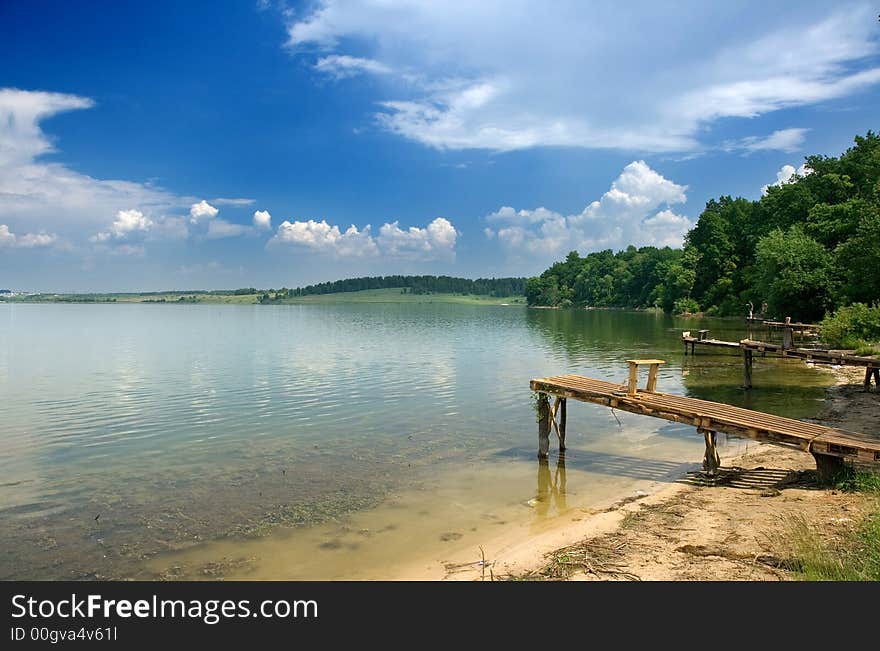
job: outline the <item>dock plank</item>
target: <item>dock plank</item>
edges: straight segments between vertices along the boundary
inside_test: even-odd
[[[798,448],[808,452],[864,462],[880,462],[880,437],[821,425],[710,401],[658,392],[650,392],[640,389],[633,395],[627,394],[627,383],[620,384],[578,375],[569,374],[534,379],[529,383],[533,391],[597,404],[622,410],[754,439]]]

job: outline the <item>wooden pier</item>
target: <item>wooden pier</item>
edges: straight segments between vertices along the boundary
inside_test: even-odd
[[[681,333],[686,356],[690,347],[692,356],[697,345],[711,346],[741,349],[743,358],[743,388],[752,389],[752,374],[753,356],[756,352],[764,356],[768,353],[775,356],[801,359],[808,362],[838,365],[860,366],[865,368],[864,387],[869,389],[872,377],[876,385],[880,388],[880,359],[874,357],[858,356],[840,351],[823,349],[794,347],[790,337],[784,338],[782,345],[746,339],[736,342],[712,339],[708,337],[708,330],[699,330],[699,337],[693,337],[688,330]]]
[[[662,393],[655,391],[657,371],[663,360],[628,360],[630,371],[628,383],[618,384],[576,375],[566,375],[532,379],[530,383],[531,389],[538,394],[538,456],[545,459],[549,450],[549,436],[552,428],[558,436],[560,451],[565,450],[566,400],[571,399],[694,426],[704,437],[706,449],[702,467],[710,474],[715,474],[720,464],[716,448],[716,434],[720,432],[800,449],[814,456],[820,476],[828,479],[847,461],[880,463],[880,438],[714,402]],[[650,364],[649,388],[639,389],[637,385],[638,366]],[[552,408],[549,401],[551,395],[555,399]]]

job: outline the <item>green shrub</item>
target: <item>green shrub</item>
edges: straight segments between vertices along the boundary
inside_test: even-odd
[[[699,312],[700,308],[698,303],[694,299],[688,298],[680,298],[674,302],[673,310],[675,314],[691,314]]]
[[[863,303],[856,303],[849,306],[840,308],[832,314],[828,314],[821,323],[821,331],[823,340],[830,346],[842,348],[869,349],[871,344],[880,342],[880,302],[870,306]]]

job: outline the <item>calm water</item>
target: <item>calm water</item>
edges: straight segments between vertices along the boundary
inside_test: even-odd
[[[749,334],[737,321],[684,320],[644,313],[427,304],[271,306],[205,305],[4,305],[0,314],[0,578],[133,578],[218,576],[272,578],[376,578],[422,554],[478,542],[504,526],[540,525],[574,508],[592,507],[677,478],[699,460],[703,447],[693,428],[626,414],[580,403],[569,406],[569,451],[562,466],[554,455],[548,467],[536,461],[536,426],[528,383],[531,377],[572,372],[621,382],[626,376],[626,357],[664,357],[659,390],[727,402],[796,417],[813,417],[822,407],[827,376],[796,361],[757,360],[752,394],[742,392],[739,356],[725,352],[683,357],[679,331],[710,326],[713,337],[737,339]]]

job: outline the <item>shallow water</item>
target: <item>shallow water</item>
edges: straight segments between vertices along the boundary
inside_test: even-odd
[[[292,305],[3,305],[0,311],[0,578],[151,578],[155,577],[380,578],[423,557],[439,557],[455,547],[474,546],[508,526],[544,527],[572,509],[592,508],[675,479],[699,460],[703,444],[693,428],[581,404],[569,405],[568,450],[560,470],[555,454],[547,466],[535,460],[536,426],[528,382],[531,377],[569,372],[622,382],[628,357],[661,357],[669,362],[660,371],[659,390],[731,403],[794,417],[812,417],[822,408],[827,375],[794,360],[756,359],[753,392],[742,392],[739,355],[707,349],[685,358],[679,339],[681,329],[711,328],[713,336],[735,340],[750,333],[737,321],[679,319],[647,313],[432,304]]]

